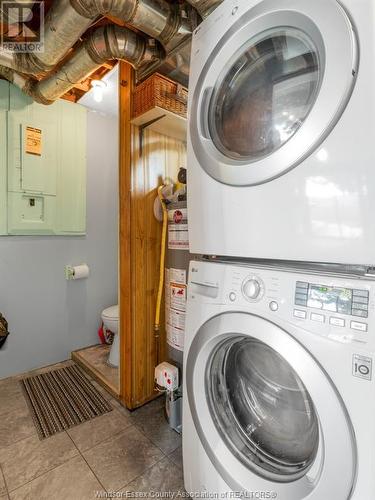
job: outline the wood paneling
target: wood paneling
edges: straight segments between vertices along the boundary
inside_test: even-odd
[[[122,64],[120,71],[120,134],[120,297],[121,352],[122,356],[121,379],[121,393],[123,402],[130,408],[138,407],[155,396],[154,389],[154,368],[157,363],[165,359],[166,349],[165,331],[163,327],[160,332],[159,353],[154,334],[154,319],[159,273],[161,229],[161,223],[156,220],[153,214],[153,208],[158,186],[165,181],[176,181],[179,166],[185,166],[186,156],[185,144],[150,131],[144,130],[142,153],[140,149],[139,128],[130,126],[131,98],[133,76],[128,66]],[[124,86],[125,80],[129,83]]]

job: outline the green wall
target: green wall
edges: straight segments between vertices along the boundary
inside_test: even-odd
[[[9,107],[9,84],[3,80],[0,80],[0,234],[7,234],[7,114]]]
[[[48,107],[34,102],[17,88],[5,82],[0,82],[0,191],[1,195],[0,234],[85,234],[86,228],[86,110],[83,106],[60,100]],[[41,130],[41,155],[35,155],[26,151],[27,126]]]

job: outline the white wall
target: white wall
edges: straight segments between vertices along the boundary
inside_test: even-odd
[[[87,233],[86,237],[0,237],[0,310],[9,322],[10,335],[5,345],[0,351],[0,379],[8,376],[69,358],[71,350],[97,343],[97,331],[100,321],[100,314],[103,308],[117,303],[118,255],[118,131],[117,118],[88,111]],[[87,261],[92,274],[87,280],[65,281],[64,268],[66,264],[76,265]]]

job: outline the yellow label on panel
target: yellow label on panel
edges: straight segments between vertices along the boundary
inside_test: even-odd
[[[26,153],[41,156],[42,152],[42,131],[43,130],[27,126],[26,129]]]

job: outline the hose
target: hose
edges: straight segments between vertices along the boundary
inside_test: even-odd
[[[161,205],[163,213],[162,232],[160,251],[160,263],[159,284],[156,305],[154,327],[154,335],[156,346],[156,365],[160,364],[159,363],[160,353],[160,319],[161,307],[164,285],[164,268],[165,264],[166,244],[167,233],[168,223],[168,212],[166,207],[164,198],[162,192],[165,186],[161,185],[158,189],[158,195]]]

